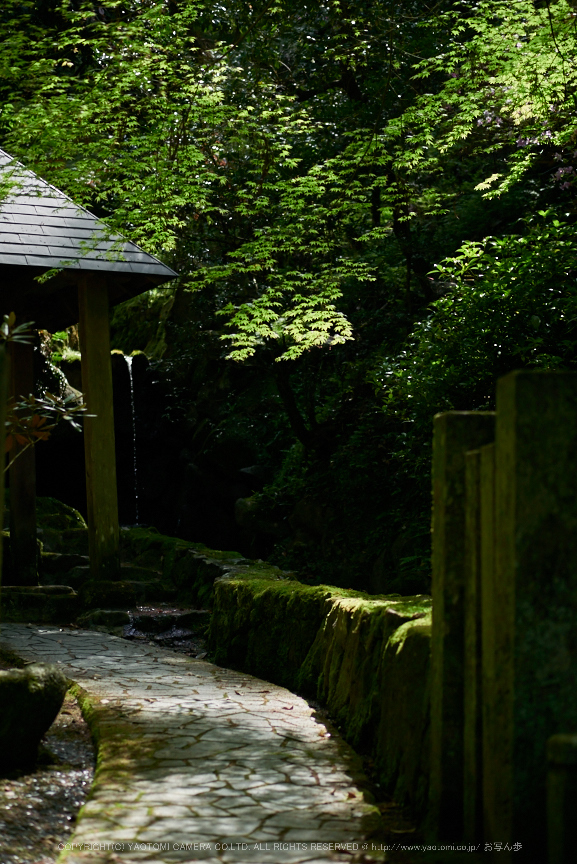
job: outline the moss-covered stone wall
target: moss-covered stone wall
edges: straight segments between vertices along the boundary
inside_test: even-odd
[[[138,527],[121,530],[121,568],[116,582],[91,582],[86,559],[78,552],[87,529],[78,514],[53,499],[40,499],[39,524],[44,542],[41,556],[40,585],[23,591],[16,588],[5,590],[2,619],[70,622],[87,609],[117,610],[136,605],[136,595],[151,599],[166,599],[212,610],[208,646],[216,663],[236,668],[290,688],[321,703],[355,749],[371,759],[383,791],[393,795],[398,803],[409,805],[417,816],[423,815],[427,798],[431,597],[424,595],[405,597],[398,595],[375,596],[325,585],[305,586],[293,575],[263,562],[246,559],[236,552],[214,551],[200,544],[162,535],[153,529]]]
[[[360,752],[370,757],[383,790],[394,796],[397,802],[410,806],[417,816],[423,815],[427,799],[431,598],[427,596],[403,597],[395,595],[377,597],[326,586],[310,587],[288,578],[274,568],[263,565],[260,570],[249,567],[216,579],[208,643],[216,662],[246,671],[301,692],[325,706],[347,740]]]

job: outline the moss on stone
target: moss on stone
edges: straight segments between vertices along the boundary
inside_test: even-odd
[[[300,691],[323,702],[351,745],[373,758],[385,788],[396,794],[399,801],[420,813],[426,798],[427,773],[426,742],[428,723],[428,676],[431,597],[423,595],[408,597],[394,595],[377,597],[331,586],[306,586],[269,565],[256,568],[251,564],[216,580],[213,612],[209,633],[209,646],[217,661]]]
[[[232,568],[245,565],[246,561],[238,552],[213,550],[201,544],[163,535],[152,528],[135,527],[121,530],[121,560],[132,565],[160,572],[165,584],[174,586],[177,591],[177,598],[179,602],[206,607],[211,607],[215,580],[229,572]],[[254,562],[253,566],[257,568],[270,566]]]
[[[167,578],[171,577],[176,557],[195,545],[186,541],[160,534],[155,528],[133,527],[131,528],[123,528],[120,533],[120,539],[121,559],[137,566],[148,567],[162,572]]]
[[[113,309],[111,320],[111,343],[125,352],[131,352],[136,345],[139,353],[143,353],[150,358],[161,358],[167,349],[165,328],[166,320],[174,301],[174,289],[155,289],[116,305]]]
[[[73,684],[70,691],[76,699],[92,735],[97,751],[96,771],[90,793],[92,799],[96,798],[99,787],[104,787],[108,792],[111,788],[120,787],[130,783],[134,775],[134,767],[139,760],[154,752],[154,745],[144,736],[135,735],[135,726],[122,716],[122,706],[102,705],[97,698],[90,695],[79,685]],[[65,851],[58,859],[59,863],[65,861],[69,853]]]
[[[233,551],[226,551],[214,550],[204,546],[201,544],[192,544],[197,551],[207,558],[213,558],[221,561],[248,562],[239,552]],[[259,567],[259,562],[250,562],[255,566]],[[266,567],[271,566],[264,563],[261,566]]]
[[[79,528],[87,530],[87,526],[85,521],[79,511],[52,497],[38,497],[36,500],[36,506],[37,524],[39,528],[51,528],[70,529]],[[6,489],[5,496],[4,527],[9,528],[10,500],[10,490]]]
[[[26,664],[24,660],[18,655],[8,648],[4,646],[5,647],[0,647],[0,668],[6,668],[10,667],[19,668],[23,668]]]
[[[327,590],[324,586],[311,588],[298,582],[279,578],[280,572],[271,567],[268,571],[251,574],[249,569],[244,572],[216,582],[213,615],[209,632],[209,646],[214,652],[216,661],[243,668],[288,687],[296,687],[298,672],[312,644],[323,617]]]
[[[42,543],[42,551],[56,553],[79,554],[84,555],[88,554],[88,531],[86,523],[80,512],[52,497],[38,497],[36,503],[38,538]],[[4,521],[4,528],[9,529],[10,511],[9,489],[7,490],[5,502]]]
[[[88,533],[88,529],[80,527],[63,529],[56,527],[39,527],[38,532],[39,537],[42,541],[44,551],[65,554],[69,554],[88,555],[89,548]]]
[[[80,610],[80,601],[78,596],[69,586],[57,586],[4,586],[2,590],[2,620],[14,622],[67,623],[75,619]]]
[[[122,529],[120,535],[121,560],[132,565],[155,570],[162,573],[164,578],[176,583],[175,575],[176,567],[189,550],[205,555],[208,551],[204,545],[161,534],[154,528],[132,527]],[[220,556],[224,558],[237,553],[221,553],[213,552],[213,557]]]
[[[0,716],[0,768],[3,772],[22,768],[30,771],[36,763],[40,741],[49,728],[60,711],[69,683],[65,674],[56,664],[32,663],[22,669],[0,670],[0,702],[2,709]]]
[[[87,525],[83,517],[79,511],[51,497],[38,497],[36,503],[37,523],[39,527],[48,527],[66,529],[82,528],[87,531]]]
[[[423,816],[427,805],[429,766],[430,647],[431,643],[431,615],[407,622],[391,635],[385,647],[379,685],[386,688],[387,697],[383,698],[374,749],[375,764],[384,784],[398,801],[408,801],[417,815]]]

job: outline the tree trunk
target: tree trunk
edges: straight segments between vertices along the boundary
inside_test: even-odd
[[[296,400],[295,395],[290,383],[290,373],[285,362],[276,363],[273,371],[278,391],[287,415],[292,431],[306,449],[314,449],[316,441],[316,437],[312,431],[308,429],[298,407]]]

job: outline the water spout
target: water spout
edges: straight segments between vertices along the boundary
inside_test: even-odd
[[[130,394],[132,421],[133,443],[133,463],[134,485],[135,515],[135,524],[139,523],[139,506],[138,485],[137,462],[136,433],[136,416],[135,409],[134,388],[132,364],[133,358],[125,355],[125,359],[127,364],[130,383]]]

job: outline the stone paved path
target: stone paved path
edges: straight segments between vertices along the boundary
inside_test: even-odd
[[[372,861],[374,856],[364,857],[363,838],[379,823],[376,809],[366,802],[352,779],[359,768],[351,751],[314,718],[308,703],[281,687],[148,645],[132,643],[107,634],[42,625],[2,624],[0,643],[26,659],[57,663],[85,691],[94,707],[92,721],[99,739],[99,763],[91,796],[82,811],[66,857],[66,864],[124,864],[204,861],[208,864],[285,864]]]

